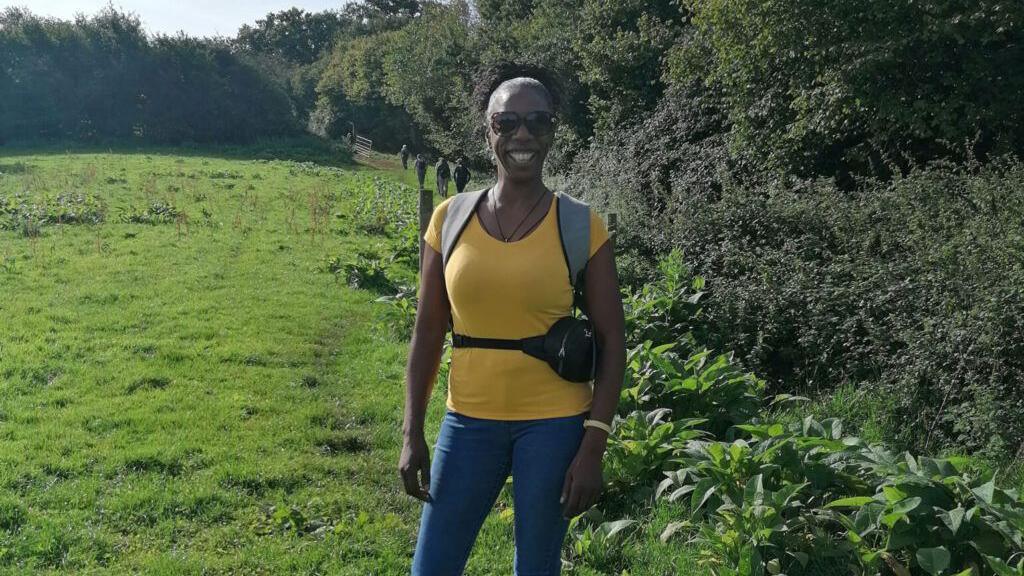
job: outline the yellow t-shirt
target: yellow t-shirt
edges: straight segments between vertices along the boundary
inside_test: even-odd
[[[476,214],[472,215],[450,256],[445,273],[455,333],[484,338],[517,339],[545,334],[554,322],[570,313],[572,305],[572,292],[558,230],[554,195],[543,221],[523,239],[508,244],[490,236],[482,227]],[[447,408],[470,417],[506,420],[520,420],[569,416],[589,410],[593,393],[592,383],[576,383],[563,379],[545,362],[517,350],[501,350],[478,348],[455,348],[452,353],[448,384]],[[450,199],[441,203],[434,211],[424,237],[425,242],[437,252],[441,253],[441,232]],[[609,239],[606,227],[598,214],[591,209],[589,257]]]

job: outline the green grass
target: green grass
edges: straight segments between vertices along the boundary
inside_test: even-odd
[[[415,184],[414,172],[319,168],[291,162],[244,159],[246,154],[163,149],[145,152],[72,153],[5,150],[0,162],[0,196],[21,193],[36,202],[67,192],[93,194],[107,207],[103,224],[47,225],[34,237],[17,228],[0,232],[0,574],[407,574],[421,506],[402,492],[397,474],[407,339],[387,322],[389,312],[373,292],[353,289],[318,268],[325,258],[365,253],[388,257],[397,239],[358,233],[354,220],[357,204],[372,193],[375,175]],[[480,535],[466,574],[508,574],[512,563],[513,541],[509,494],[504,492]],[[607,568],[637,574],[671,573],[690,562],[685,546],[633,545]],[[189,220],[154,225],[122,223],[119,219],[158,201],[176,206]],[[433,440],[443,411],[444,385],[439,384],[431,401],[427,434]],[[310,203],[314,195],[329,215],[318,234],[311,233]],[[416,282],[410,264],[390,264],[389,274],[407,285]],[[597,568],[579,565],[567,573],[602,574]],[[667,515],[646,527],[656,536]]]
[[[112,572],[181,573],[398,573],[405,569],[419,508],[400,493],[395,479],[405,347],[380,325],[376,294],[350,289],[314,268],[324,256],[378,248],[381,240],[337,233],[337,223],[316,239],[308,233],[308,194],[337,192],[338,200],[330,213],[350,211],[354,198],[366,193],[369,178],[358,170],[314,172],[281,162],[232,161],[192,156],[125,154],[18,156],[28,171],[0,179],[0,190],[56,193],[71,189],[94,192],[112,207],[164,199],[190,214],[188,235],[172,224],[149,226],[107,222],[97,226],[46,227],[40,238],[26,238],[14,231],[0,232],[0,257],[9,265],[1,275],[0,390],[0,495],[16,512],[0,534],[0,565],[16,571],[61,572],[102,568]],[[319,519],[331,528],[313,536],[311,526],[275,519],[270,507],[297,508],[300,523]],[[296,213],[291,231],[287,221],[293,206]],[[199,215],[204,208],[211,216],[207,225]]]

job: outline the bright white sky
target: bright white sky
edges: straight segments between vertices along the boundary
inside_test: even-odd
[[[148,32],[172,35],[181,30],[192,36],[234,36],[243,24],[253,24],[268,13],[288,9],[294,6],[310,12],[341,8],[349,0],[243,0],[235,1],[213,0],[114,0],[113,5],[120,10],[137,14]],[[77,14],[93,15],[107,5],[107,0],[0,0],[0,6],[15,6],[26,7],[34,14],[41,16],[51,16],[63,19],[71,19]]]

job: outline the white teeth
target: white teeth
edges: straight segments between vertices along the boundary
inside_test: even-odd
[[[534,152],[508,152],[509,156],[517,163],[527,163],[531,161],[534,156]]]

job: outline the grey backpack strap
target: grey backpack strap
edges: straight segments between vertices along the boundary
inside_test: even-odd
[[[580,279],[580,273],[587,265],[589,258],[590,236],[590,210],[589,205],[564,193],[558,193],[558,210],[559,228],[564,254],[568,267],[571,285],[576,289],[582,288],[576,284]]]
[[[448,260],[459,238],[475,211],[477,205],[488,189],[484,189],[473,192],[467,192],[455,195],[449,202],[441,231],[441,243],[443,264],[446,268]]]

